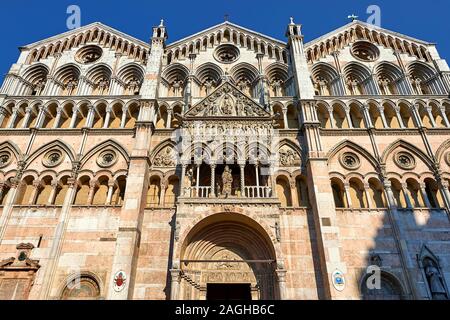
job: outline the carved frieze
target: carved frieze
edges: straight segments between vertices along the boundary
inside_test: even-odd
[[[225,83],[204,99],[188,111],[187,117],[270,117],[270,114],[262,107],[229,82],[225,82]]]

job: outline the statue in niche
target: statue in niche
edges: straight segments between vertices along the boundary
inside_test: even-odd
[[[228,165],[226,165],[222,176],[223,187],[222,188],[222,195],[226,198],[228,198],[231,194],[233,181],[233,177],[230,169]]]
[[[173,92],[174,96],[177,97],[181,96],[182,91],[181,89],[184,83],[183,81],[177,78],[172,84]]]
[[[39,80],[35,86],[34,89],[35,95],[41,95],[41,93],[42,93],[46,83],[47,82],[43,80]]]
[[[233,111],[233,106],[231,98],[229,96],[225,95],[222,102],[221,109],[222,114],[227,115],[232,115]]]
[[[98,82],[97,87],[97,89],[99,94],[105,94],[109,86],[109,81],[107,79],[103,78]]]
[[[74,79],[70,79],[67,83],[65,87],[68,95],[72,95],[74,93],[75,89],[76,88],[78,84],[76,80]]]
[[[282,95],[282,90],[283,82],[282,80],[277,78],[272,81],[272,87],[274,94],[275,97],[278,97]]]
[[[209,95],[211,93],[214,86],[214,83],[212,79],[211,78],[207,78],[209,79],[206,79],[203,85],[205,87],[205,91],[206,95]]]
[[[425,258],[423,261],[424,268],[427,280],[432,296],[432,300],[447,300],[448,298],[444,283],[444,280],[435,262],[429,258]]]
[[[139,92],[140,87],[140,83],[136,78],[132,78],[128,83],[127,87],[129,92],[129,93],[134,94],[138,94]]]

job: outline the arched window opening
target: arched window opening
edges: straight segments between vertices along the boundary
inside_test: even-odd
[[[90,178],[86,176],[79,178],[76,195],[74,201],[74,205],[88,205],[88,201],[90,189]]]
[[[317,110],[317,115],[321,125],[321,128],[328,129],[332,128],[331,123],[330,115],[328,110],[326,106],[319,104],[318,103]]]
[[[48,176],[41,179],[41,183],[37,191],[36,204],[37,205],[45,205],[49,204],[50,196],[52,192],[53,189],[52,184],[52,177]]]
[[[172,207],[175,205],[177,198],[179,195],[179,180],[177,176],[173,176],[169,178],[168,183],[168,184],[165,195],[164,204],[165,207]]]
[[[382,184],[376,179],[373,178],[369,179],[369,193],[371,200],[372,205],[376,208],[386,208],[386,203]]]
[[[309,201],[308,189],[306,179],[303,177],[297,177],[296,180],[296,187],[297,193],[298,203],[300,207],[308,207],[310,206]]]
[[[80,278],[76,278],[71,281],[64,289],[61,298],[63,300],[95,300],[100,298],[100,288],[98,283],[93,277],[87,276],[81,276]]]
[[[160,177],[156,176],[154,176],[150,178],[150,183],[148,189],[146,203],[146,207],[150,208],[157,207],[159,206],[161,191],[161,181]]]
[[[67,176],[62,178],[61,177],[59,185],[56,190],[54,205],[58,206],[62,206],[64,204],[65,198],[67,194],[69,187],[68,182],[68,178]]]
[[[348,206],[347,200],[346,198],[344,186],[342,182],[340,180],[336,179],[332,179],[331,182],[331,186],[333,194],[336,209],[337,208],[347,208]]]
[[[97,179],[97,186],[95,190],[93,199],[92,204],[95,205],[105,205],[107,202],[108,192],[109,188],[108,184],[109,180],[107,176],[103,176]]]
[[[431,208],[443,208],[444,206],[444,202],[438,185],[436,181],[432,179],[427,178],[426,180],[425,178],[425,187],[426,195],[429,201]]]
[[[35,188],[33,184],[34,182],[34,177],[30,176],[29,176],[25,178],[24,178],[21,184],[21,185],[18,196],[17,197],[16,203],[20,205],[26,205],[30,203],[32,195],[33,195]]]
[[[278,177],[276,180],[276,193],[281,203],[282,208],[283,207],[292,207],[292,199],[290,187],[288,180],[284,177]]]
[[[353,178],[349,180],[349,186],[350,196],[353,209],[354,208],[368,208],[367,200],[365,194],[364,184],[358,179],[354,178]]]
[[[124,176],[120,176],[116,181],[116,187],[114,190],[111,204],[117,206],[122,206],[124,202],[125,197],[126,185],[126,177]]]
[[[416,180],[412,179],[408,179],[406,182],[407,186],[408,195],[412,206],[415,208],[422,208],[426,207],[422,192],[419,184]]]
[[[289,129],[298,129],[299,127],[298,114],[296,109],[293,105],[289,105],[287,109],[287,113],[288,125]]]

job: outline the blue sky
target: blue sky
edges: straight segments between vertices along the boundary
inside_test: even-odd
[[[437,43],[440,55],[450,61],[450,25],[447,21],[450,10],[450,0],[421,1],[413,0],[382,1],[378,0],[307,0],[275,0],[271,1],[241,0],[228,0],[224,1],[214,0],[167,0],[163,1],[145,0],[56,0],[9,1],[3,0],[0,3],[2,39],[2,47],[0,51],[0,75],[1,79],[18,57],[18,47],[67,31],[66,22],[68,16],[66,12],[68,6],[74,4],[80,6],[82,25],[98,21],[145,41],[149,40],[152,26],[158,24],[161,18],[165,20],[169,34],[169,43],[223,21],[226,13],[230,21],[243,26],[279,39],[284,40],[284,32],[290,16],[294,17],[296,22],[303,24],[303,32],[307,42],[347,23],[349,14],[354,13],[364,22],[367,18],[366,10],[369,5],[378,5],[381,9],[381,19],[382,27],[431,42]]]

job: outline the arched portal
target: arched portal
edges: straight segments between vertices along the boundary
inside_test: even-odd
[[[277,266],[275,250],[272,241],[264,229],[255,221],[243,215],[230,213],[214,214],[203,220],[193,227],[184,240],[180,254],[180,268],[181,278],[178,290],[178,299],[188,300],[221,299],[239,300],[243,299],[262,300],[271,300],[279,298],[279,287],[277,283],[276,270]],[[233,296],[227,296],[231,291]]]

